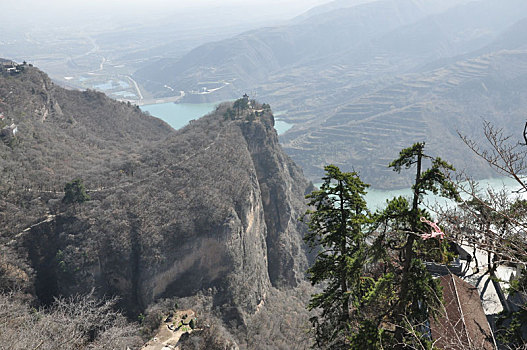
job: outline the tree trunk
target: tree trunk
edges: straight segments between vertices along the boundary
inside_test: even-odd
[[[404,255],[403,253],[404,262],[402,276],[402,282],[399,297],[399,306],[397,309],[395,317],[399,326],[396,330],[395,335],[396,339],[399,343],[398,348],[404,349],[403,338],[405,330],[401,327],[407,303],[409,276],[409,272],[414,254],[413,249],[413,244],[415,240],[414,234],[417,232],[418,221],[419,185],[421,178],[422,154],[422,148],[420,148],[417,155],[416,177],[415,180],[412,207],[412,213],[410,221],[411,233],[408,234],[407,241],[404,248]]]
[[[349,297],[344,294],[348,291],[347,280],[346,257],[348,253],[347,248],[346,235],[347,237],[347,217],[346,212],[344,207],[343,186],[342,181],[339,181],[339,195],[341,220],[340,227],[340,237],[341,241],[340,252],[342,261],[341,262],[341,277],[342,305],[342,322],[345,324],[349,322]]]

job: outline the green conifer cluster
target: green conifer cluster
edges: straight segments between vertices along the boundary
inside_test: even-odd
[[[388,165],[398,172],[405,168],[415,168],[416,173],[411,204],[403,196],[388,201],[385,209],[374,213],[369,212],[364,196],[368,185],[362,182],[357,174],[344,172],[334,165],[325,166],[326,175],[321,188],[307,196],[313,209],[307,212],[305,218],[309,225],[309,234],[304,238],[310,246],[318,251],[317,259],[308,271],[310,283],[322,286],[323,291],[313,296],[307,308],[320,311],[312,320],[317,346],[326,349],[369,349],[392,348],[414,345],[424,349],[432,349],[432,342],[425,326],[441,304],[442,293],[438,283],[425,268],[424,261],[447,262],[452,256],[445,241],[434,239],[423,241],[420,234],[429,230],[421,221],[420,217],[431,218],[428,212],[421,207],[423,196],[428,192],[459,200],[459,195],[447,176],[447,172],[454,171],[453,167],[439,158],[424,154],[424,143],[418,143],[400,152],[400,157]],[[423,162],[427,158],[432,166],[423,170]]]

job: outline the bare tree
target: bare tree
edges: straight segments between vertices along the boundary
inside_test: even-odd
[[[0,294],[0,349],[20,350],[25,349],[43,350],[90,349],[115,349],[138,348],[142,342],[138,335],[138,327],[134,324],[129,323],[124,316],[114,309],[116,299],[102,301],[98,300],[92,295],[71,297],[67,299],[57,299],[52,307],[40,310],[32,309],[16,298],[15,294]]]
[[[456,208],[448,211],[442,211],[443,224],[447,225],[455,235],[455,240],[487,252],[495,258],[488,267],[504,262],[525,266],[527,262],[527,242],[525,234],[527,230],[527,202],[522,199],[520,194],[527,192],[527,149],[519,142],[513,140],[511,136],[504,135],[503,130],[495,127],[488,122],[484,122],[484,133],[487,145],[483,145],[464,136],[460,135],[462,139],[473,152],[484,160],[499,173],[516,181],[520,188],[516,193],[511,193],[501,189],[483,188],[475,181],[464,174],[459,175],[458,187],[460,191],[466,195],[464,203]]]
[[[520,139],[504,134],[503,129],[494,126],[488,122],[484,122],[483,130],[485,138],[483,143],[474,141],[465,136],[459,135],[468,147],[498,173],[514,180],[520,188],[516,191],[508,191],[504,189],[484,188],[465,174],[459,175],[458,190],[466,195],[463,203],[455,208],[440,211],[442,223],[449,231],[451,240],[466,247],[473,247],[473,259],[477,250],[487,252],[486,269],[483,273],[488,273],[496,284],[498,282],[495,273],[500,264],[515,267],[517,272],[524,270],[527,264],[527,202],[522,196],[527,190],[527,149],[525,144],[520,143]],[[523,277],[511,282],[510,294],[516,298],[508,298],[514,302],[503,316],[502,329],[497,332],[503,346],[512,349],[527,349],[527,341],[525,324],[522,320],[527,319],[527,311],[525,307],[527,299],[527,278]]]

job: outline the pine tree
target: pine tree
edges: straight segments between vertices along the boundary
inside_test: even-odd
[[[424,195],[430,192],[459,200],[459,195],[445,173],[454,170],[452,166],[440,159],[424,154],[424,143],[418,143],[401,151],[399,157],[389,165],[397,171],[415,166],[416,174],[411,202],[402,197],[391,199],[385,209],[372,216],[368,212],[364,198],[368,185],[364,184],[355,173],[343,173],[335,166],[327,166],[323,184],[320,189],[307,196],[314,210],[308,212],[310,233],[305,238],[311,247],[318,247],[319,251],[314,264],[308,271],[312,283],[324,286],[323,292],[313,296],[309,305],[309,309],[321,309],[320,315],[312,319],[318,347],[326,349],[351,349],[364,350],[386,348],[406,348],[413,345],[423,349],[431,349],[432,344],[426,333],[426,324],[435,310],[439,310],[442,297],[440,287],[425,268],[423,261],[447,262],[451,257],[446,240],[429,239],[423,242],[421,234],[430,230],[419,218],[424,217],[430,220],[430,215],[420,207]],[[423,160],[429,160],[430,168],[423,169]]]
[[[352,317],[352,311],[361,301],[364,290],[363,279],[367,248],[364,226],[369,222],[369,215],[364,198],[368,185],[362,182],[356,173],[341,172],[339,168],[333,165],[325,166],[326,174],[321,188],[306,197],[310,200],[309,204],[316,209],[306,212],[309,225],[309,233],[304,239],[313,249],[320,249],[313,265],[308,271],[310,281],[314,285],[320,284],[325,287],[321,293],[313,295],[308,308],[321,310],[321,315],[311,318],[315,331],[316,342],[319,347],[330,349],[342,349],[348,346]]]
[[[69,204],[82,203],[91,199],[86,192],[84,185],[81,179],[75,179],[65,185],[64,190],[65,194],[62,200],[63,203]]]
[[[395,274],[399,276],[399,288],[391,319],[396,326],[395,339],[399,347],[405,348],[403,344],[416,341],[426,348],[426,337],[420,338],[413,335],[412,339],[408,339],[408,328],[418,329],[424,325],[433,311],[438,310],[442,294],[437,283],[432,278],[423,264],[423,259],[442,262],[448,262],[447,241],[433,240],[424,241],[420,239],[420,233],[426,232],[430,229],[420,222],[421,217],[430,218],[428,213],[420,207],[424,195],[429,192],[458,200],[459,196],[452,182],[447,179],[446,172],[455,170],[452,166],[438,157],[432,157],[424,153],[425,142],[421,142],[402,150],[399,157],[388,165],[398,173],[404,168],[408,169],[415,166],[416,176],[412,187],[413,193],[411,205],[403,198],[397,198],[391,201],[386,210],[377,216],[378,223],[382,223],[385,234],[379,242],[383,244],[384,248],[392,251],[391,256],[399,257],[394,262]],[[427,158],[431,163],[431,167],[423,171],[423,162]]]

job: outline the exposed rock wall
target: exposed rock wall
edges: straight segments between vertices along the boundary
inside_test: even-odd
[[[283,153],[279,145],[277,135],[274,129],[274,119],[271,115],[261,119],[260,123],[245,123],[241,125],[256,172],[258,176],[267,230],[268,267],[270,280],[274,286],[296,286],[304,277],[307,264],[302,237],[305,227],[298,220],[306,210],[305,203],[303,196],[311,185],[304,179],[300,169]]]
[[[182,227],[178,222],[178,218],[166,218],[175,229],[167,233],[176,241],[157,250],[166,262],[159,264],[144,263],[141,273],[140,293],[143,304],[147,304],[159,297],[192,295],[198,291],[210,288],[217,290],[214,304],[235,319],[256,312],[256,307],[265,297],[271,285],[278,287],[294,287],[303,279],[307,265],[306,255],[302,241],[305,227],[297,220],[305,210],[304,195],[310,184],[304,179],[299,169],[281,150],[273,124],[273,117],[269,114],[251,122],[242,120],[226,123],[211,130],[209,141],[215,143],[203,153],[186,161],[189,168],[212,156],[209,152],[216,153],[205,171],[216,172],[218,179],[214,181],[191,176],[195,169],[188,174],[193,180],[190,186],[203,189],[198,208],[183,208],[181,215],[191,218],[194,210],[211,214],[221,212],[217,220],[204,219],[197,216],[191,219],[191,228]],[[167,179],[166,189],[189,191],[181,186],[180,179]],[[215,201],[212,187],[224,188],[219,195],[221,203]],[[191,133],[193,129],[203,128],[202,124],[195,124],[183,132]],[[153,247],[143,241],[143,251],[154,251]],[[177,190],[174,199],[187,197]],[[216,115],[207,117],[202,123],[217,119]],[[238,160],[224,169],[218,165],[233,163],[233,158]],[[216,138],[224,132],[224,138]],[[156,253],[142,254],[147,257]]]

